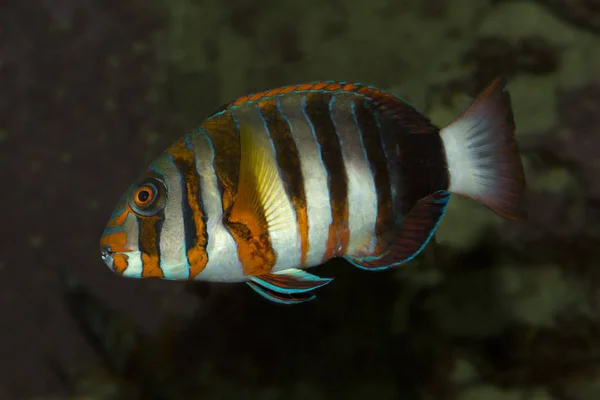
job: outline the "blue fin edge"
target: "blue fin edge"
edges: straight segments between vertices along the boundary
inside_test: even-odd
[[[354,262],[352,257],[345,255],[342,257],[354,266],[362,270],[375,271],[380,271],[399,266],[412,260],[426,247],[436,231],[444,215],[450,198],[450,192],[443,190],[438,192],[446,194],[444,198],[435,201],[435,203],[444,204],[443,209],[436,223],[430,231],[428,237],[423,242],[418,250],[411,256],[397,263],[379,267],[366,267],[359,265]],[[369,256],[360,258],[360,260],[370,261],[382,258],[385,254],[373,257]]]
[[[312,274],[306,272],[301,270],[294,270],[293,272],[285,273],[285,271],[279,272],[274,275],[287,275],[296,276],[298,280],[307,281],[323,281],[309,288],[295,289],[284,288],[277,286],[258,277],[254,276],[249,279],[253,282],[263,287],[274,292],[284,294],[292,294],[305,293],[319,288],[333,281],[333,278],[322,278]]]
[[[248,286],[250,286],[253,290],[264,298],[272,302],[285,305],[296,304],[307,302],[315,299],[317,295],[311,294],[306,297],[297,299],[293,298],[287,299],[279,298],[272,295],[260,287],[259,285],[252,282],[246,282]]]

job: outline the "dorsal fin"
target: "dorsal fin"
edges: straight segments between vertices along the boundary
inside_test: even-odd
[[[343,93],[350,93],[364,98],[373,104],[377,108],[379,112],[391,119],[401,122],[410,121],[411,118],[418,117],[425,119],[412,105],[399,97],[373,86],[356,83],[351,83],[340,81],[319,81],[283,86],[239,97],[230,103],[220,108],[215,115],[225,111],[233,107],[238,107],[248,103],[253,103],[273,97],[291,93],[320,92]],[[416,129],[414,133],[429,133],[428,130],[420,129]]]

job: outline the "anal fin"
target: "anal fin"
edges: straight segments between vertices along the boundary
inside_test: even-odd
[[[259,285],[252,282],[246,283],[256,292],[264,298],[272,302],[283,304],[296,304],[306,302],[314,299],[316,296],[310,292],[297,295],[287,295],[275,292],[262,287]]]
[[[444,213],[448,203],[450,193],[446,191],[438,191],[419,200],[404,218],[401,225],[387,233],[382,239],[387,242],[387,246],[383,246],[384,250],[381,254],[362,255],[358,256],[349,255],[343,256],[351,263],[361,269],[374,270],[381,270],[396,266],[411,260],[419,254],[431,239]]]
[[[251,277],[248,285],[263,297],[275,302],[287,304],[291,304],[311,300],[317,297],[309,291],[316,289],[329,283],[334,279],[330,278],[322,278],[308,273],[302,270],[294,268],[284,270],[265,275],[255,276]]]

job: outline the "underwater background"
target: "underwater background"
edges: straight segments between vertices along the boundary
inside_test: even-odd
[[[212,399],[517,400],[600,400],[600,18],[600,0],[483,1],[479,0],[81,0],[4,0],[0,6],[0,159],[3,209],[0,254],[0,400],[43,399]],[[198,125],[222,104],[244,94],[286,84],[328,79],[369,83],[402,96],[442,127],[454,119],[497,74],[507,75],[529,187],[527,221],[506,222],[475,202],[454,196],[434,242],[416,261],[386,272],[365,273],[340,260],[318,268],[319,274],[337,278],[313,302],[291,307],[273,305],[242,285],[127,280],[110,273],[99,257],[98,240],[115,201],[146,164],[175,140]]]

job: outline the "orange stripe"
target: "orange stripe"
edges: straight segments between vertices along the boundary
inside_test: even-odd
[[[294,140],[292,133],[292,126],[285,120],[278,107],[277,99],[263,101],[258,103],[274,146],[275,147],[278,167],[283,171],[283,176],[287,176],[287,182],[284,182],[285,187],[295,211],[299,234],[301,251],[300,266],[304,266],[309,248],[308,223],[306,197],[304,189],[304,178],[302,172],[299,151]]]
[[[150,255],[146,253],[142,253],[141,257],[143,265],[142,278],[153,278],[151,277],[159,278],[165,278],[162,269],[160,268],[158,256],[154,255]]]
[[[237,131],[235,122],[230,112],[225,112],[217,117],[209,119],[202,124],[201,128],[205,130],[213,145],[215,153],[214,164],[215,172],[222,190],[223,208],[225,210],[229,209],[236,194],[238,185],[240,164],[239,132]]]
[[[128,266],[128,256],[124,254],[115,254],[113,257],[113,271],[119,274],[122,275],[127,268]]]
[[[348,211],[347,202],[343,201],[338,202],[331,202],[333,213],[338,216],[338,222],[335,222],[330,225],[327,243],[327,249],[323,257],[324,262],[334,257],[339,256],[345,253],[350,239],[350,231],[347,226],[348,218]]]
[[[236,242],[237,246],[238,257],[242,265],[244,275],[249,276],[256,276],[269,274],[276,262],[277,258],[270,241],[267,229],[267,225],[263,214],[262,218],[254,212],[250,212],[242,209],[238,209],[234,206],[231,213],[227,218],[226,222],[226,226]]]
[[[130,250],[126,248],[127,239],[127,235],[124,231],[122,232],[117,232],[108,234],[102,236],[100,243],[101,246],[108,246],[111,252],[126,252]]]
[[[194,279],[198,274],[204,270],[208,262],[208,255],[206,250],[207,242],[207,229],[205,221],[205,215],[200,205],[199,192],[199,178],[195,163],[195,153],[188,148],[184,138],[178,141],[169,148],[167,152],[172,155],[174,163],[181,171],[186,188],[187,199],[185,199],[192,212],[192,217],[195,228],[194,244],[187,249],[187,257],[190,268],[190,272],[189,279]]]
[[[316,138],[321,149],[323,163],[327,171],[329,192],[332,220],[329,230],[326,250],[322,260],[324,262],[331,258],[344,254],[349,243],[350,235],[348,224],[348,190],[346,170],[342,155],[341,144],[337,135],[336,128],[329,111],[329,105],[333,94],[325,92],[313,92],[306,95],[306,112],[311,123],[314,128]]]
[[[243,171],[240,177],[240,188],[238,195],[230,212],[224,215],[224,224],[231,234],[237,245],[238,256],[245,276],[256,276],[270,273],[276,262],[277,257],[272,247],[269,236],[267,222],[261,205],[257,202],[245,202],[252,197],[249,192],[254,189],[249,186],[253,184]]]
[[[243,200],[247,195],[249,181],[240,175],[241,154],[240,145],[240,135],[231,112],[226,112],[214,118],[207,120],[202,126],[212,142],[215,154],[214,159],[214,166],[218,181],[221,187],[224,213],[223,222],[237,244],[238,257],[241,263],[245,275],[257,275],[268,274],[276,261],[276,255],[273,250],[269,238],[265,216],[250,205],[243,204]],[[243,98],[239,98],[240,104],[244,102]]]
[[[163,221],[162,215],[157,215],[152,217],[140,217],[139,220],[140,227],[139,240],[140,248],[142,252],[141,256],[143,268],[142,273],[142,278],[148,278],[153,277],[164,278],[164,275],[160,265],[157,224]]]
[[[301,256],[300,265],[305,266],[306,262],[307,254],[310,247],[308,229],[309,225],[308,222],[307,209],[306,202],[302,203],[298,201],[291,201],[296,211],[297,217],[297,222],[300,235],[301,243]]]
[[[129,207],[127,207],[118,215],[114,217],[108,222],[107,227],[119,227],[123,225],[130,211]]]

